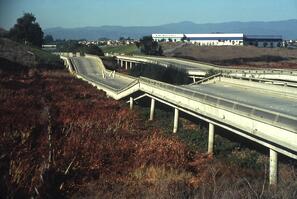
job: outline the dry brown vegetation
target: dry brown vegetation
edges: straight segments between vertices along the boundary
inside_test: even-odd
[[[70,76],[65,70],[40,70],[15,67],[15,70],[6,70],[7,67],[1,67],[0,82],[0,198],[152,198],[296,198],[296,174],[294,167],[283,169],[281,186],[279,190],[269,189],[267,183],[265,170],[255,172],[251,169],[243,169],[223,161],[215,160],[210,157],[192,150],[176,136],[168,136],[160,129],[152,127],[146,128],[145,121],[141,119],[138,112],[128,110],[125,104],[106,98],[105,93],[99,91],[87,84]]]
[[[194,60],[204,62],[220,65],[228,66],[241,67],[252,67],[275,68],[297,68],[297,49],[275,48],[259,48],[251,46],[246,46],[234,47],[230,46],[220,47],[215,47],[199,46],[190,44],[184,45],[172,51],[168,50],[180,44],[174,44],[172,43],[168,44],[164,43],[162,46],[165,52],[170,52],[164,54],[167,56],[185,58]]]

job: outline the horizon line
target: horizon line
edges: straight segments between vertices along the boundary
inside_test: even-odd
[[[121,27],[125,28],[134,27],[156,27],[160,26],[176,24],[187,23],[191,23],[197,25],[202,25],[215,24],[234,23],[262,23],[277,22],[288,21],[292,21],[296,20],[297,22],[297,18],[293,18],[289,19],[278,20],[264,21],[253,21],[233,21],[217,22],[213,22],[199,23],[191,21],[186,20],[184,21],[175,22],[167,23],[156,25],[149,25],[145,26],[139,25],[93,25],[83,26],[77,27],[79,26],[72,27],[58,26],[43,28],[46,29],[50,29],[61,28],[68,29],[85,28],[89,28],[108,27]]]

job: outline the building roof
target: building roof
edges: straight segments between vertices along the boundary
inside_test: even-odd
[[[282,40],[282,36],[280,35],[245,35],[244,37],[247,39],[278,39]]]
[[[180,38],[184,37],[184,34],[152,34],[152,37],[159,37],[164,38],[162,37],[171,38]]]
[[[243,38],[244,36],[244,34],[242,33],[212,33],[210,34],[186,34],[185,33],[186,37],[191,38]]]
[[[152,34],[152,37],[157,37],[164,38],[162,37],[169,38],[181,38],[185,36],[189,38],[193,37],[195,38],[199,38],[199,37],[203,38],[207,37],[208,38],[215,37],[213,38],[224,37],[222,38],[227,37],[244,37],[244,34],[242,33],[211,33],[209,34]]]

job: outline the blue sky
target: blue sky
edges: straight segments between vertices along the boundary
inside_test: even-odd
[[[59,27],[74,27],[95,26],[108,25],[137,26],[143,26],[158,25],[183,21],[191,21],[197,23],[207,23],[237,21],[267,21],[291,19],[297,19],[297,0],[183,0],[90,0],[0,0],[0,26],[9,29],[24,12],[31,12],[36,16],[38,21],[42,28]]]

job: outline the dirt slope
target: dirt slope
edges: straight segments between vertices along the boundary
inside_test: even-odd
[[[204,62],[227,66],[252,67],[279,68],[297,68],[297,49],[273,48],[259,48],[250,46],[234,47],[230,46],[222,47],[212,47],[200,46],[189,44],[179,47],[172,51],[168,50],[171,48],[174,48],[174,46],[167,44],[163,44],[165,49],[168,49],[163,52],[171,52],[169,53],[165,53],[166,56],[170,56],[190,59]]]

